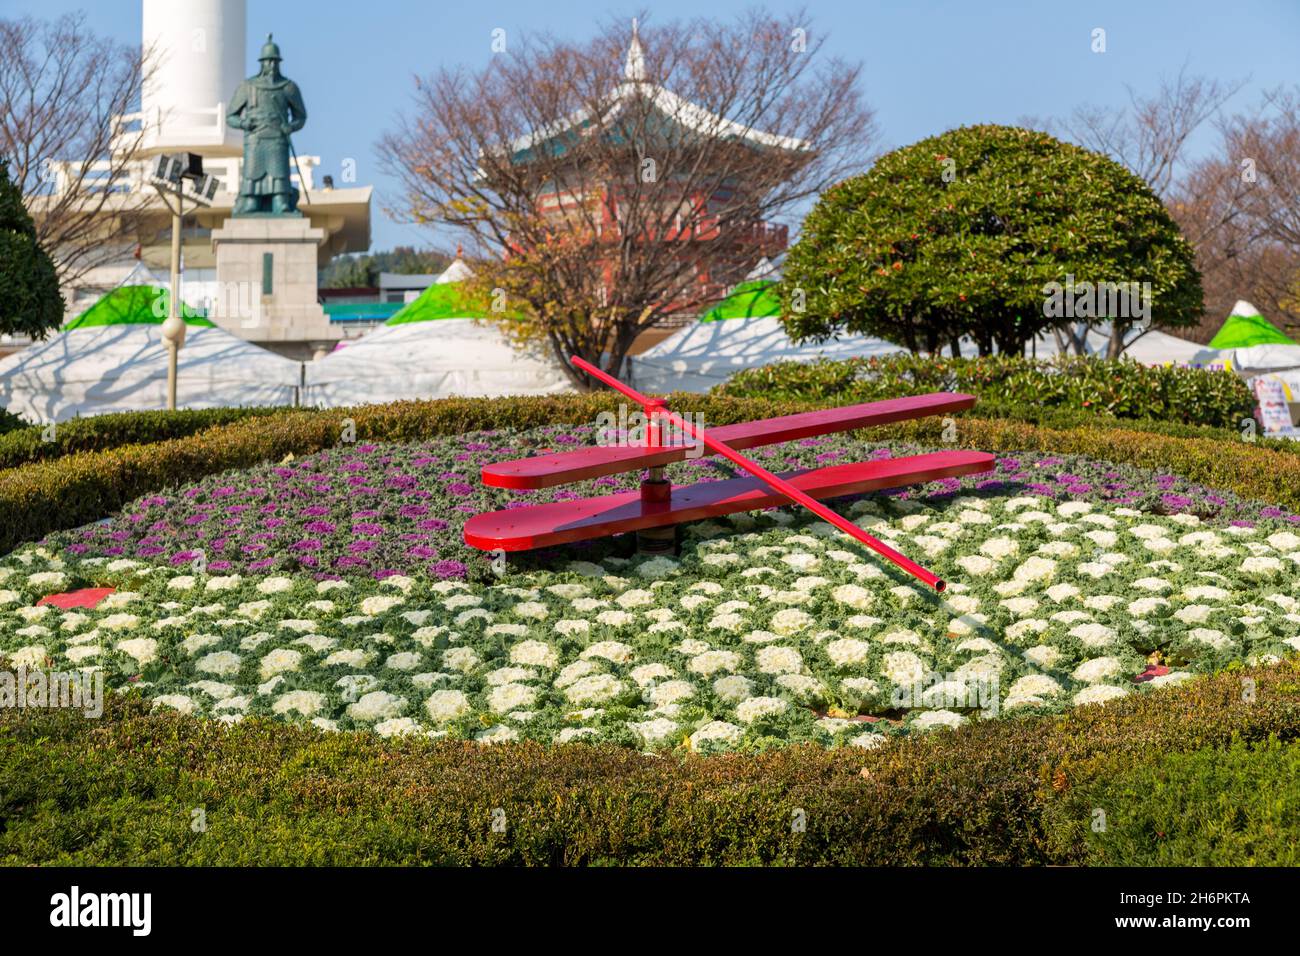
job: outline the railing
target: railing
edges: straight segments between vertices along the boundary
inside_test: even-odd
[[[87,163],[72,161],[50,161],[44,166],[43,179],[53,195],[62,195],[78,185],[83,191],[94,193],[107,189],[128,193],[152,190],[151,175],[154,164],[152,160],[142,159],[132,162],[113,179],[115,165],[108,160],[98,160]],[[209,157],[204,160],[205,171],[219,180],[223,192],[236,192],[241,173],[242,157]],[[305,178],[307,192],[315,190],[314,172],[321,164],[321,157],[299,156],[299,167],[290,164],[290,181],[301,189]]]
[[[212,145],[224,143],[228,135],[225,103],[218,103],[212,107],[177,109],[167,112],[157,108],[150,113],[139,111],[114,117],[112,141],[117,148],[125,148],[129,145],[125,140],[138,141],[147,148],[160,142],[194,145]]]
[[[789,226],[767,222],[754,222],[738,229],[731,229],[730,234],[734,241],[783,248],[788,242]],[[695,239],[710,239],[717,238],[720,232],[716,219],[704,219],[695,226]]]

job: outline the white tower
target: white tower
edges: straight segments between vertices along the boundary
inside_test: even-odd
[[[143,0],[142,33],[143,50],[153,54],[152,69],[142,91],[142,119],[147,130],[144,146],[148,152],[189,151],[211,156],[236,156],[242,153],[242,132],[226,127],[225,105],[244,76],[246,48],[246,0]]]

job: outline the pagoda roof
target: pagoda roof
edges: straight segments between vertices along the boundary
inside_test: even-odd
[[[593,128],[606,129],[635,102],[649,100],[654,110],[681,127],[706,136],[732,139],[763,148],[805,152],[812,147],[808,141],[758,130],[722,116],[683,98],[663,87],[646,79],[644,56],[634,20],[633,34],[624,69],[624,80],[595,106],[584,108],[512,141],[509,148],[513,162],[524,161],[542,145],[568,134],[578,137],[586,137]]]

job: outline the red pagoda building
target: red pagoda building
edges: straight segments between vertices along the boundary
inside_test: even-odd
[[[606,97],[509,144],[512,170],[536,171],[536,208],[547,219],[567,223],[565,232],[572,234],[572,218],[582,219],[591,254],[603,260],[606,291],[617,281],[616,263],[627,243],[666,243],[681,247],[673,255],[690,272],[690,283],[678,283],[679,292],[665,311],[698,311],[701,302],[722,297],[756,268],[778,256],[788,245],[788,227],[761,219],[766,177],[776,182],[812,157],[808,142],[772,134],[735,122],[682,98],[647,78],[645,55],[635,21],[621,81]],[[659,174],[671,178],[670,188],[646,189]],[[656,156],[668,156],[667,170],[656,168]],[[656,202],[660,207],[649,213],[637,203]],[[697,244],[715,244],[705,252]]]

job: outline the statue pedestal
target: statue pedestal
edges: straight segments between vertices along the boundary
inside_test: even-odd
[[[312,227],[309,220],[300,216],[255,215],[229,218],[220,227],[212,230],[211,239],[216,261],[217,293],[210,318],[215,324],[245,339],[266,345],[278,351],[293,351],[291,344],[310,353],[328,349],[342,337],[342,329],[331,326],[321,305],[317,302],[318,250],[325,237],[324,230]]]

